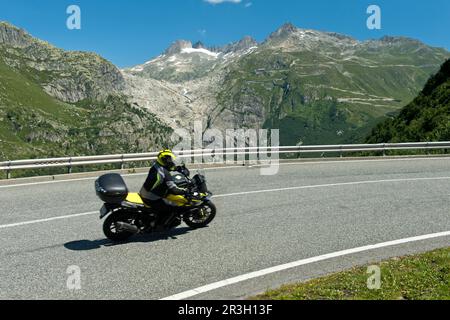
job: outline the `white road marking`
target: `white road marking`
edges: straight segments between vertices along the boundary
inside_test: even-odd
[[[283,166],[301,165],[320,164],[352,163],[375,162],[405,161],[437,160],[450,160],[450,157],[439,157],[437,158],[412,158],[390,159],[378,159],[356,160],[346,160],[316,161],[294,162],[280,162],[279,164]],[[0,185],[0,189],[4,188],[8,188],[30,186],[49,184],[83,181],[95,180],[98,177],[89,177],[83,178],[61,180],[57,180],[37,182],[24,183],[20,184]],[[224,167],[207,168],[201,169],[208,171],[230,169],[245,168],[242,166],[226,166]],[[124,177],[143,176],[149,173],[136,173],[134,174],[127,174],[121,175]],[[256,165],[248,166],[251,168],[259,168],[267,165],[260,164]]]
[[[338,183],[317,185],[303,186],[283,188],[272,189],[268,190],[250,191],[246,192],[236,193],[221,195],[214,196],[214,198],[219,198],[226,197],[247,195],[263,193],[267,193],[285,191],[289,191],[307,189],[321,188],[343,186],[370,184],[386,183],[403,182],[428,181],[445,180],[450,180],[450,177],[433,177],[431,178],[414,178],[394,179],[384,180],[362,181],[356,182]]]
[[[0,229],[3,229],[16,227],[34,224],[40,223],[49,222],[57,220],[68,219],[85,216],[96,214],[100,215],[100,211],[96,211],[94,212],[90,212],[78,214],[69,215],[56,217],[43,219],[16,223],[4,225],[0,225]]]
[[[371,184],[385,183],[406,182],[427,181],[450,180],[450,177],[432,177],[430,178],[412,178],[398,179],[384,180],[362,181],[339,183],[316,185],[302,186],[294,187],[252,191],[219,195],[214,196],[213,198],[221,198],[237,196],[242,196],[254,194],[269,193],[285,191],[290,191],[306,189],[325,188],[332,187]],[[0,229],[3,229],[27,225],[53,221],[57,220],[80,217],[89,215],[98,214],[99,211],[77,214],[76,214],[37,220],[23,222],[11,224],[4,225],[0,225]]]
[[[306,259],[296,261],[291,263],[285,264],[262,270],[245,274],[240,276],[221,281],[191,290],[162,299],[160,300],[181,300],[188,299],[201,294],[242,282],[252,279],[259,278],[271,274],[310,264],[335,258],[368,251],[410,243],[427,240],[450,236],[450,231],[443,232],[398,240],[371,245],[361,247],[337,252]]]
[[[63,182],[67,183],[68,182],[74,182],[85,181],[94,180],[98,178],[96,177],[90,177],[88,178],[82,178],[63,180],[56,180],[39,182],[27,183],[18,184],[4,185],[0,186],[0,189],[11,188],[29,186],[33,186],[49,184],[63,183]]]

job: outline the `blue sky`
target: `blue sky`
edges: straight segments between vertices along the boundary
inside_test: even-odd
[[[33,35],[64,49],[90,51],[96,52],[121,67],[131,66],[142,63],[162,53],[175,39],[200,40],[209,45],[220,45],[238,40],[248,34],[261,41],[285,22],[291,22],[298,27],[337,32],[347,34],[361,40],[380,37],[384,35],[399,35],[413,37],[431,45],[450,49],[450,0],[275,0],[229,0],[224,3],[212,4],[205,0],[7,0],[0,0],[0,20],[7,21],[25,29]],[[380,6],[382,13],[382,30],[370,30],[366,27],[367,7],[372,4]],[[68,30],[66,26],[67,15],[66,10],[69,5],[78,5],[81,9],[82,30]],[[213,3],[222,0],[208,0]]]

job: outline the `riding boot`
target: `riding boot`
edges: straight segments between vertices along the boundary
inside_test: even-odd
[[[169,214],[164,217],[165,219],[162,225],[165,227],[163,228],[169,228],[172,223],[174,218],[175,218],[176,214],[175,213],[171,213]]]

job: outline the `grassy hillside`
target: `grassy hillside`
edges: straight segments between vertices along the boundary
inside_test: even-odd
[[[119,69],[105,59],[94,53],[61,50],[44,41],[34,38],[25,31],[5,22],[0,22],[0,161],[25,158],[88,155],[114,153],[144,152],[166,146],[173,131],[151,113],[129,104],[123,93],[125,81]]]
[[[220,111],[217,115],[226,110],[236,114],[239,122],[244,125],[252,122],[254,115],[261,113],[266,128],[280,129],[282,145],[350,143],[362,142],[375,125],[390,115],[398,113],[403,106],[410,102],[421,89],[431,74],[435,72],[437,67],[432,65],[422,65],[422,60],[415,61],[416,55],[407,51],[408,46],[402,44],[402,52],[398,52],[393,49],[384,52],[378,49],[371,53],[369,45],[364,51],[356,52],[354,57],[346,59],[331,56],[333,51],[329,54],[305,51],[299,52],[287,52],[280,49],[272,49],[262,50],[241,60],[237,66],[231,67],[224,83],[224,89],[218,98]],[[427,54],[433,56],[433,63],[437,62],[442,51],[428,49]],[[253,107],[245,113],[239,112],[246,109],[248,105]]]
[[[403,109],[398,116],[387,120],[379,124],[366,139],[367,143],[396,142],[406,142],[415,141],[419,142],[436,141],[450,141],[450,60],[447,60],[442,66],[440,70],[435,76],[431,77],[417,98]]]
[[[164,138],[171,135],[171,130],[165,126],[151,114],[131,106],[121,97],[110,96],[102,102],[87,99],[74,104],[64,103],[48,95],[36,81],[36,74],[17,70],[7,66],[0,55],[0,160],[71,155],[87,155],[96,154],[146,151],[163,146]]]
[[[287,285],[275,290],[271,290],[262,295],[250,299],[253,300],[450,300],[450,247],[423,254],[403,257],[384,261],[378,265],[381,271],[381,285],[379,289],[368,289],[368,266],[362,267],[356,267],[350,270],[334,274],[321,278],[293,285]]]

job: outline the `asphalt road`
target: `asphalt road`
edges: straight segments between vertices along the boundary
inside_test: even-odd
[[[206,171],[211,191],[217,195],[214,200],[218,207],[218,217],[209,228],[193,231],[182,226],[169,234],[138,236],[127,244],[115,245],[104,239],[97,213],[102,204],[95,196],[93,179],[32,185],[0,187],[0,299],[160,299],[219,281],[287,263],[348,249],[412,237],[450,231],[450,158],[405,160],[321,162],[283,165],[278,175],[261,177],[259,168],[232,168]],[[195,299],[219,299],[241,298],[287,282],[307,279],[347,268],[356,264],[375,262],[388,257],[424,251],[450,245],[450,237],[440,237],[435,239],[402,244],[335,258],[241,282],[191,297]],[[78,266],[81,271],[81,290],[68,290],[68,266]],[[131,190],[139,190],[145,175],[134,175],[125,178]],[[36,222],[36,220],[65,217],[57,220]]]

